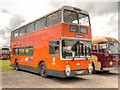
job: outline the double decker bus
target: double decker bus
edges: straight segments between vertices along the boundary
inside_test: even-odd
[[[8,48],[0,48],[0,57],[1,61],[3,59],[10,59],[10,49]]]
[[[118,40],[114,39],[116,38],[108,37],[94,37],[96,38],[92,38],[92,58],[93,64],[92,62],[93,69],[93,73],[97,72],[95,71],[100,71],[109,72],[111,70],[117,70],[119,65],[120,65],[120,61],[119,50],[118,46],[119,44]]]
[[[91,73],[92,58],[91,51],[91,38],[92,40],[91,33],[90,20],[88,12],[84,10],[75,7],[67,6],[63,6],[63,7],[57,10],[38,19],[23,26],[18,28],[11,32],[11,60],[10,65],[15,66],[15,70],[22,69],[37,73],[43,77],[47,77],[49,75],[61,77],[69,77],[78,75],[82,75]]]

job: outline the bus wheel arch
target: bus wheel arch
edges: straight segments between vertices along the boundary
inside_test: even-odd
[[[48,76],[47,73],[46,65],[44,61],[42,60],[41,60],[38,65],[38,74],[45,78]]]
[[[19,70],[18,61],[19,60],[15,59],[15,64],[14,65],[16,70],[18,71]]]
[[[43,62],[45,61],[41,60],[38,65],[38,68],[42,62]]]
[[[94,62],[92,62],[92,73],[96,73],[95,66]]]

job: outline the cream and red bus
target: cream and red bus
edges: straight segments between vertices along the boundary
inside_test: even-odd
[[[117,70],[118,68],[118,66],[120,62],[118,62],[120,59],[119,53],[119,49],[118,47],[119,43],[118,40],[114,39],[116,38],[108,37],[94,37],[96,38],[92,38],[92,59],[93,73],[96,71],[102,71],[109,72],[111,70]]]
[[[91,33],[90,20],[88,12],[84,10],[74,7],[68,6],[64,6],[61,8],[34,21],[27,24],[16,29],[11,32],[11,60],[10,64],[15,67],[16,70],[22,69],[37,73],[41,75],[42,77],[46,77],[50,75],[61,77],[69,77],[78,75],[82,75],[91,73],[92,58],[91,51],[91,41],[92,37]]]

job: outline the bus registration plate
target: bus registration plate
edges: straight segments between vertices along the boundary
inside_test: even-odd
[[[84,71],[77,71],[76,74],[82,74],[86,71],[82,70]]]

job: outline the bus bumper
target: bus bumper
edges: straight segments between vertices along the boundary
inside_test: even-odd
[[[89,73],[88,69],[83,69],[85,70],[77,70],[71,71],[71,76],[84,75],[88,75]]]
[[[117,67],[113,67],[111,68],[103,68],[103,72],[104,71],[116,70],[119,68]]]
[[[78,70],[72,70],[69,76],[66,76],[65,71],[52,70],[48,69],[47,70],[47,74],[50,75],[59,77],[63,78],[67,77],[71,77],[81,75],[88,75],[89,74],[89,70],[88,69]]]

